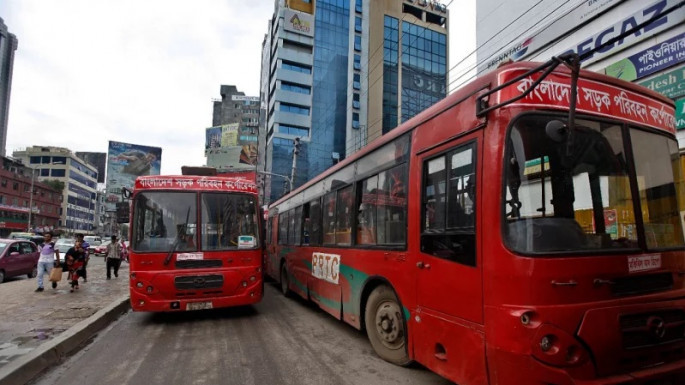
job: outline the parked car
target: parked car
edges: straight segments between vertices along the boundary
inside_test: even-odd
[[[37,273],[37,265],[39,257],[39,252],[37,247],[34,243],[27,240],[15,239],[0,239],[0,283],[9,277],[13,277],[26,274],[30,279],[36,277]]]
[[[94,255],[101,256],[105,256],[106,254],[107,246],[112,242],[108,240],[106,240],[99,245],[94,248]]]
[[[57,240],[55,244],[55,248],[60,252],[60,256],[63,256],[68,250],[74,246],[75,242],[76,241],[72,238],[61,238]]]

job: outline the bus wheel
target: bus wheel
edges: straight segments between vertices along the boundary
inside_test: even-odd
[[[403,320],[403,313],[398,300],[393,291],[387,286],[383,285],[374,289],[370,295],[366,304],[365,315],[365,325],[369,339],[376,353],[383,359],[397,365],[408,365],[411,361],[407,353],[406,344],[407,338]]]
[[[280,281],[281,291],[283,295],[287,297],[289,296],[291,292],[289,288],[289,281],[287,269],[285,262],[281,264]]]

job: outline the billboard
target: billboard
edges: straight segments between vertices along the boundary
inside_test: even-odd
[[[121,202],[122,198],[121,192],[124,187],[131,189],[133,188],[136,177],[147,175],[160,175],[162,149],[158,147],[154,147],[113,141],[109,141],[109,147],[107,163],[106,198],[106,211],[116,211],[116,203]]]
[[[230,123],[232,124],[222,125],[221,128],[221,147],[237,146],[237,144],[239,123]]]
[[[605,73],[610,76],[616,77],[627,81],[631,81],[645,77],[685,61],[685,32],[681,34],[628,57],[609,66],[605,69]]]
[[[304,13],[285,8],[284,13],[284,30],[312,37],[314,36],[314,16]]]
[[[205,155],[213,149],[219,148],[221,145],[221,137],[222,131],[220,126],[216,127],[212,127],[206,128],[206,138],[205,151]]]

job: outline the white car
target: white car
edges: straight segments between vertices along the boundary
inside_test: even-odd
[[[75,242],[75,240],[71,238],[61,238],[57,240],[55,244],[55,248],[60,252],[61,256],[65,255],[65,254],[68,250],[74,246]]]

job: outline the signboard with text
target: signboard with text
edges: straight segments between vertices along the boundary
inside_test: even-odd
[[[676,127],[678,130],[683,129],[685,129],[685,98],[675,101],[676,110],[675,115],[676,123]]]
[[[663,73],[650,79],[638,82],[639,84],[668,97],[672,99],[676,99],[685,95],[685,66],[681,66],[668,72]]]
[[[639,79],[680,63],[685,61],[685,33],[682,34],[655,45],[636,54],[630,56],[609,66],[604,70],[607,75],[628,81]]]
[[[675,125],[674,108],[668,104],[629,90],[619,88],[612,85],[587,79],[581,78],[578,81],[578,98],[576,108],[579,111],[603,116],[623,119],[640,124],[644,124],[670,132],[675,133]],[[547,77],[531,92],[511,105],[568,109],[570,105],[571,91],[570,76],[565,74],[552,74]],[[514,98],[530,88],[540,75],[536,73],[518,81],[498,92],[498,100],[502,101]],[[498,80],[499,84],[503,84],[512,79],[525,73],[529,68],[514,68],[501,72]]]
[[[298,12],[291,9],[284,9],[284,30],[313,37],[314,35],[314,20],[313,16],[302,12]]]

